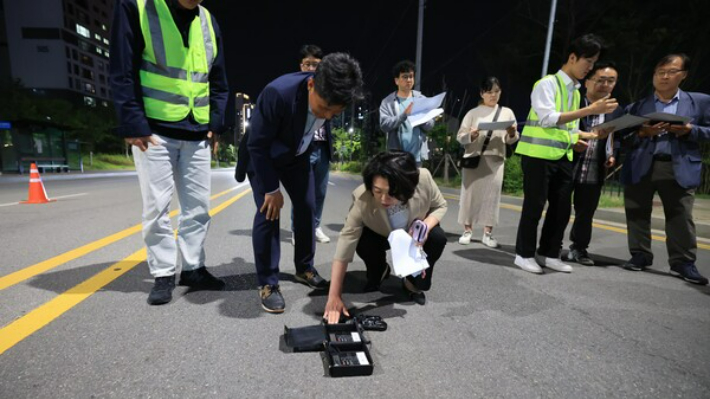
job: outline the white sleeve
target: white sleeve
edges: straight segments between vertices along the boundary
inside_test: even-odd
[[[531,106],[538,116],[541,127],[552,127],[556,126],[559,120],[561,113],[556,110],[555,97],[557,86],[555,79],[553,78],[542,79],[533,90],[531,94]]]

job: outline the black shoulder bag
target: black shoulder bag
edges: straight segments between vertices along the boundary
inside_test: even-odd
[[[489,145],[492,134],[492,130],[488,130],[482,147],[479,155],[475,156],[466,157],[462,157],[459,161],[459,167],[463,168],[472,169],[477,168],[480,162],[482,154],[484,153],[488,145]],[[493,122],[496,122],[499,116],[502,107],[499,105],[494,116]]]

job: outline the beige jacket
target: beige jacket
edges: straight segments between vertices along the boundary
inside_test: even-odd
[[[478,127],[479,122],[492,122],[497,108],[492,108],[484,105],[481,105],[469,111],[464,117],[457,135],[457,139],[465,148],[464,157],[481,155],[480,152],[487,133],[487,131],[480,131],[478,137],[472,141],[469,129]],[[505,158],[506,154],[506,144],[512,144],[519,140],[519,133],[516,132],[515,137],[510,138],[505,130],[493,130],[491,139],[487,148],[484,155],[493,155]],[[513,111],[506,107],[502,107],[497,121],[505,121],[516,120]]]
[[[371,192],[362,184],[352,192],[353,201],[338,240],[334,259],[346,262],[352,262],[364,226],[384,237],[388,237],[392,229],[386,211],[375,199]],[[447,210],[447,204],[428,169],[420,169],[419,182],[412,198],[408,201],[409,209],[408,226],[416,219],[422,220],[431,215],[441,221]]]

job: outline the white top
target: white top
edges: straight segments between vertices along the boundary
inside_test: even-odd
[[[558,84],[555,77],[551,76],[541,80],[533,90],[531,94],[531,106],[538,116],[541,127],[547,128],[557,126],[561,113],[556,110],[555,97],[558,88]],[[560,69],[557,73],[562,77],[568,92],[568,109],[571,109],[575,90],[579,89],[581,85],[577,83],[564,72]],[[565,126],[560,128],[566,129]]]

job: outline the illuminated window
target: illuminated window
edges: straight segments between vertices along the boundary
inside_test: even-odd
[[[78,34],[84,37],[89,38],[91,37],[89,29],[77,23],[76,26],[76,30]]]

